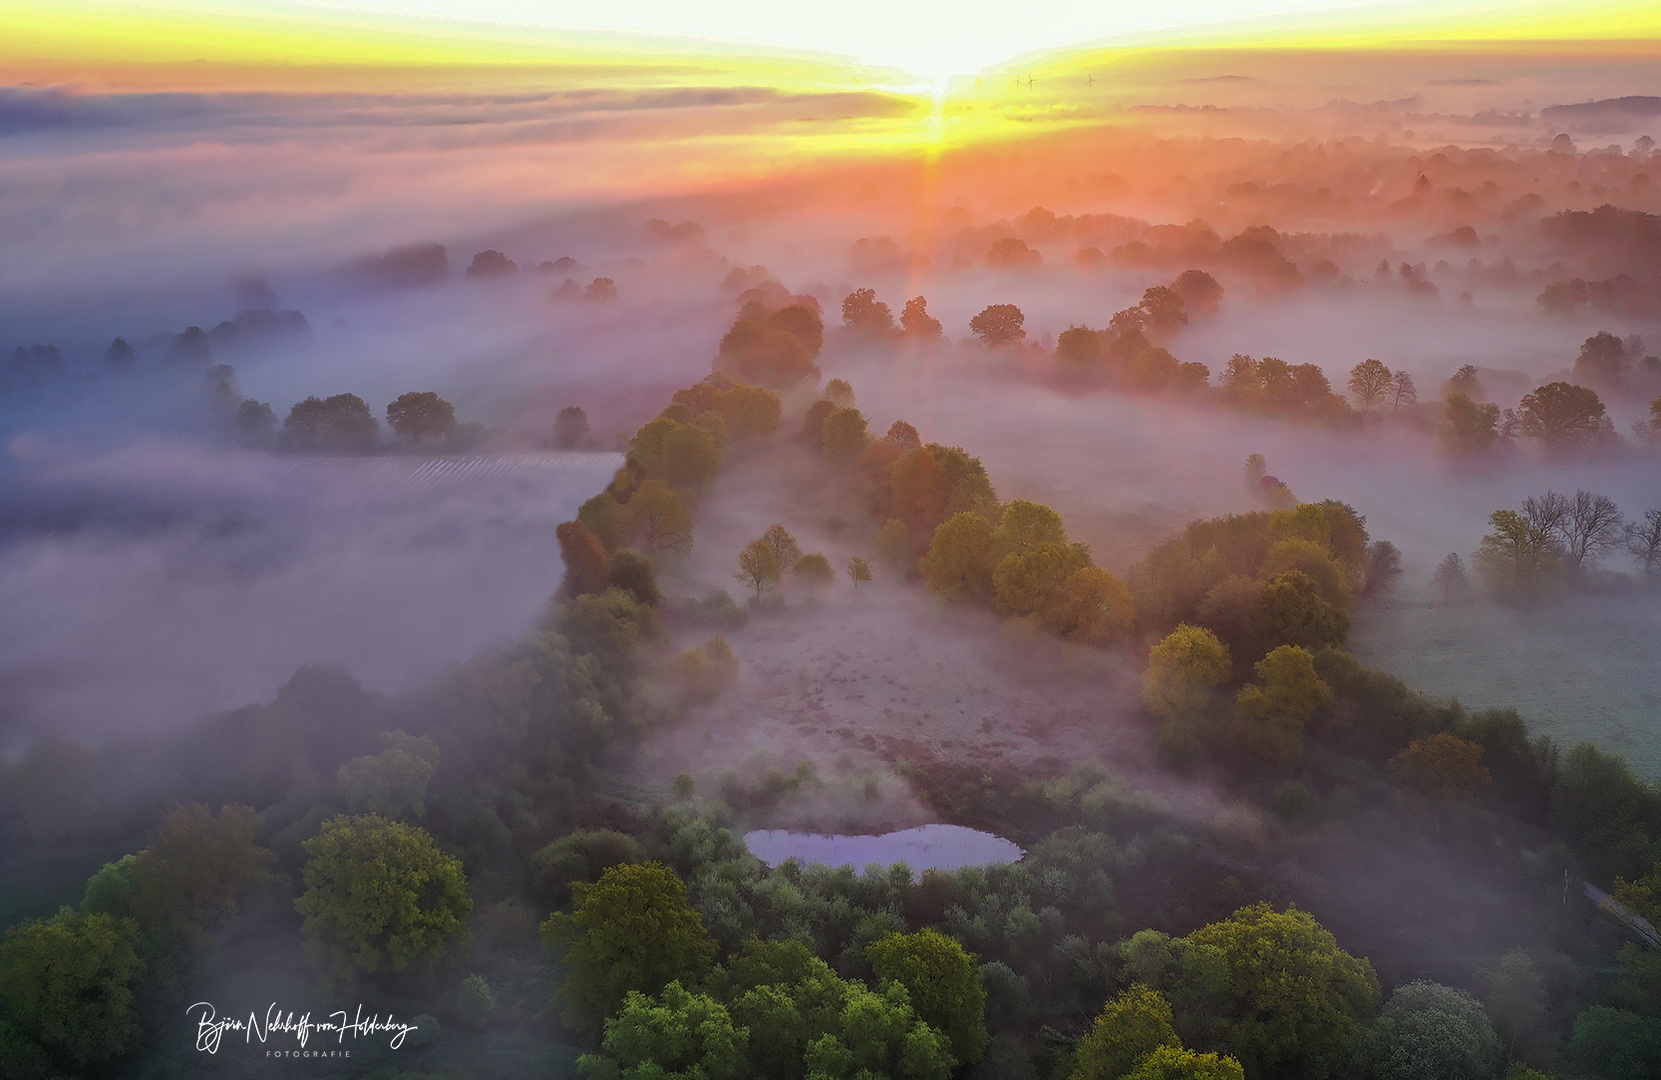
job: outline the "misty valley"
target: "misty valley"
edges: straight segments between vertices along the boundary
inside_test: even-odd
[[[922,89],[709,56],[325,84],[0,85],[0,1077],[481,1079],[886,1080],[1629,1080],[1661,1076],[1661,165],[1652,58],[1575,52],[1310,49],[1152,49],[1097,68],[1071,53]]]

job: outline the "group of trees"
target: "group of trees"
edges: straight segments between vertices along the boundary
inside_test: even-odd
[[[767,593],[780,587],[786,574],[810,591],[825,588],[834,582],[836,573],[827,556],[818,552],[803,553],[793,535],[781,524],[775,523],[738,553],[737,581],[752,591],[758,603]],[[858,585],[871,580],[869,564],[864,558],[855,556],[844,567],[857,592]]]
[[[1488,519],[1493,531],[1486,535],[1472,561],[1489,588],[1502,597],[1519,598],[1535,595],[1558,581],[1582,579],[1610,554],[1621,551],[1636,559],[1646,577],[1661,568],[1661,508],[1646,511],[1641,521],[1628,522],[1612,498],[1582,489],[1570,497],[1554,491],[1525,499],[1520,508],[1494,511]],[[1455,555],[1439,570],[1441,587],[1457,588],[1458,566]]]
[[[271,405],[250,398],[240,401],[230,422],[237,441],[249,446],[278,445],[287,450],[341,453],[360,453],[373,450],[379,442],[379,424],[368,404],[355,394],[343,393],[324,398],[310,396],[294,405],[280,427]],[[413,446],[452,446],[467,426],[457,424],[453,405],[432,391],[403,393],[386,407],[386,419],[396,436]]]

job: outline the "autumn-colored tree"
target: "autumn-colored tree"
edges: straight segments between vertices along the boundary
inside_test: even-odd
[[[685,886],[671,870],[656,861],[612,866],[594,884],[578,883],[573,887],[577,903],[573,913],[555,913],[541,925],[544,940],[562,950],[567,971],[565,982],[555,995],[555,1004],[570,1024],[597,1034],[604,1020],[616,1012],[631,991],[655,995],[676,979],[688,982],[703,976],[718,949],[704,928],[702,917],[687,903]]]
[[[1049,631],[1066,639],[1093,645],[1110,645],[1123,639],[1134,623],[1134,603],[1128,589],[1115,575],[1093,564],[1073,570],[1050,594],[1047,602],[1039,613],[1040,622]]]
[[[868,561],[862,557],[855,556],[850,558],[846,570],[852,582],[856,595],[860,584],[869,582],[873,579]]]
[[[1482,745],[1442,732],[1412,742],[1390,761],[1391,774],[1397,784],[1425,795],[1445,805],[1451,805],[1466,801],[1489,788],[1492,782],[1490,771],[1483,761],[1485,752]]]
[[[859,289],[847,294],[842,303],[843,325],[850,330],[867,336],[880,336],[892,332],[894,323],[891,309],[884,303],[877,300],[873,289]]]
[[[556,526],[556,533],[565,567],[564,587],[567,594],[573,597],[602,591],[610,586],[610,558],[597,536],[578,521],[568,521]]]
[[[774,587],[779,583],[781,576],[779,561],[772,547],[759,538],[745,547],[738,556],[739,570],[734,577],[743,585],[754,590],[756,599],[760,600],[765,591]]]
[[[1242,688],[1236,700],[1239,737],[1244,748],[1257,759],[1273,764],[1289,764],[1301,755],[1304,726],[1315,712],[1332,702],[1331,690],[1317,673],[1311,653],[1304,648],[1284,645],[1276,648],[1254,666],[1260,682]]]
[[[894,514],[908,529],[913,537],[932,536],[934,529],[945,519],[952,493],[950,479],[927,446],[910,451],[895,464],[891,474]]]
[[[760,539],[771,548],[781,569],[792,568],[801,557],[802,553],[798,543],[792,534],[780,523],[775,522],[765,530]]]
[[[810,552],[801,556],[792,567],[792,576],[811,588],[821,588],[834,582],[835,573],[828,558],[820,552]]]

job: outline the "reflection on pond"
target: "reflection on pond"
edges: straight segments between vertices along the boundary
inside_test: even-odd
[[[885,865],[905,862],[917,875],[928,869],[950,870],[968,866],[1013,863],[1025,854],[1017,844],[998,836],[966,827],[946,824],[930,824],[881,835],[831,835],[793,832],[785,830],[758,830],[747,833],[743,838],[751,853],[771,867],[790,859],[833,866],[849,865],[861,869],[873,863]]]

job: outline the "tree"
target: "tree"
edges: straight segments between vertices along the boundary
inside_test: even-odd
[[[1094,565],[1086,565],[1072,571],[1049,594],[1048,601],[1038,613],[1041,624],[1052,633],[1070,640],[1093,645],[1110,645],[1122,639],[1134,622],[1134,604],[1128,589],[1116,576]]]
[[[246,446],[265,446],[270,442],[278,423],[276,416],[269,403],[263,403],[251,398],[241,401],[232,422],[232,430],[237,441]]]
[[[611,585],[628,593],[640,604],[649,607],[655,607],[662,602],[662,594],[657,582],[656,565],[649,555],[630,549],[622,549],[612,553],[610,581]]]
[[[615,301],[619,295],[614,279],[603,277],[596,277],[584,288],[584,299],[593,302],[608,302]]]
[[[888,305],[876,300],[875,291],[870,289],[859,289],[847,294],[842,303],[843,326],[854,332],[869,336],[881,336],[893,332],[893,316]]]
[[[757,539],[745,547],[738,556],[739,572],[734,576],[740,583],[755,591],[755,597],[759,601],[765,591],[776,586],[781,578],[779,560],[772,547],[763,540]]]
[[[0,996],[4,1000],[6,1018],[26,1036],[79,1071],[123,1055],[138,1034],[132,986],[143,966],[134,942],[136,927],[133,921],[102,914],[80,914],[66,908],[50,920],[27,920],[9,929],[0,948]]]
[[[1264,582],[1258,601],[1262,630],[1269,644],[1288,644],[1314,649],[1330,645],[1341,645],[1347,636],[1350,620],[1347,611],[1323,595],[1320,585],[1308,574],[1297,568],[1274,575]]]
[[[640,537],[648,553],[655,554],[667,551],[687,554],[693,547],[693,522],[682,497],[660,479],[647,479],[633,494],[622,509],[627,535]]]
[[[1458,553],[1451,553],[1438,564],[1431,578],[1431,587],[1440,604],[1445,605],[1465,602],[1470,597],[1470,585],[1463,562]]]
[[[1536,588],[1555,567],[1558,553],[1555,540],[1545,526],[1533,523],[1521,512],[1500,509],[1491,514],[1489,520],[1493,531],[1483,538],[1474,559],[1477,568],[1488,580],[1491,587],[1501,592],[1516,593]]]
[[[1651,1015],[1661,1015],[1661,954],[1647,943],[1626,942],[1619,950],[1620,976],[1619,988],[1624,1001]],[[1645,920],[1653,927],[1661,927],[1661,860],[1649,872],[1633,881],[1618,877],[1613,890],[1614,898],[1634,915]]]
[[[492,248],[476,253],[466,271],[467,276],[485,279],[516,273],[519,266],[499,251]]]
[[[1332,691],[1317,673],[1311,653],[1302,647],[1283,645],[1276,648],[1254,666],[1260,681],[1242,688],[1236,700],[1241,740],[1247,750],[1258,759],[1275,764],[1287,764],[1301,756],[1304,726],[1315,712],[1332,702]]]
[[[873,579],[868,561],[862,557],[854,556],[849,559],[846,570],[851,580],[856,595],[860,584],[869,582]]]
[[[530,859],[531,880],[537,896],[553,907],[565,907],[572,900],[572,889],[576,883],[597,881],[611,866],[644,861],[644,849],[632,836],[611,830],[576,829],[539,849]]]
[[[1600,331],[1584,341],[1574,364],[1573,372],[1574,378],[1618,388],[1623,382],[1630,360],[1622,339],[1607,331]]]
[[[823,451],[828,460],[839,463],[853,462],[865,451],[871,440],[864,415],[856,408],[840,408],[825,421]]]
[[[1649,1080],[1661,1074],[1661,1019],[1603,1006],[1595,1006],[1584,1011],[1576,1018],[1569,1047],[1569,1057],[1577,1065],[1576,1074],[1596,1077],[1600,1080],[1640,1080]]]
[[[1179,1047],[1166,1046],[1156,1049],[1141,1061],[1136,1068],[1125,1074],[1124,1080],[1244,1080],[1244,1069],[1235,1058],[1214,1053],[1202,1053]]]
[[[823,396],[841,408],[847,409],[855,407],[855,395],[851,385],[846,379],[836,378],[828,381],[824,386]]]
[[[1449,806],[1468,800],[1491,786],[1492,778],[1488,767],[1483,763],[1484,747],[1444,731],[1412,742],[1390,761],[1391,774],[1397,784],[1416,791]]]
[[[1212,630],[1182,623],[1152,648],[1143,681],[1142,702],[1149,712],[1163,720],[1193,718],[1205,712],[1216,701],[1216,690],[1230,678],[1232,663],[1228,649]]]
[[[687,904],[685,885],[672,871],[657,861],[611,866],[594,884],[578,883],[574,888],[577,904],[573,913],[554,913],[542,925],[543,940],[562,949],[568,976],[553,1001],[571,1024],[597,1034],[605,1018],[617,1012],[631,990],[654,995],[676,980],[689,982],[702,976],[717,953],[716,943],[706,933],[701,916]]]
[[[997,611],[1001,614],[1021,616],[1038,614],[1050,606],[1058,597],[1063,584],[1072,574],[1092,565],[1085,545],[1047,541],[1019,547],[1000,559],[993,572],[993,594]]]
[[[565,568],[564,587],[567,595],[574,598],[585,594],[601,592],[610,586],[611,570],[611,559],[597,536],[578,521],[568,521],[556,526],[556,534]]]
[[[1196,1018],[1211,1021],[1213,1041],[1238,1060],[1249,1077],[1296,1075],[1304,1062],[1331,1057],[1344,1047],[1356,1026],[1371,1017],[1379,1004],[1379,983],[1371,964],[1342,950],[1332,935],[1309,915],[1291,905],[1282,913],[1260,902],[1193,932],[1186,940],[1190,947],[1214,948],[1225,966],[1226,976],[1214,985],[1220,997],[1216,1014]]]
[[[908,422],[901,420],[896,420],[890,427],[884,437],[885,441],[907,451],[922,447],[920,436],[916,428]]]
[[[1361,1042],[1361,1053],[1369,1067],[1366,1075],[1377,1080],[1489,1080],[1496,1075],[1500,1057],[1499,1040],[1481,1003],[1462,991],[1422,980],[1402,985],[1392,994],[1371,1032]]]
[[[998,304],[988,306],[970,320],[970,329],[986,346],[998,346],[1022,340],[1025,336],[1024,315],[1014,304]]]
[[[1101,335],[1096,331],[1080,326],[1070,326],[1059,334],[1056,341],[1055,354],[1057,359],[1065,363],[1081,366],[1087,366],[1098,362],[1102,356],[1102,346]]]
[[[590,426],[586,413],[581,407],[572,405],[562,408],[555,418],[554,431],[554,443],[559,449],[568,450],[573,449],[580,444],[590,431]]]
[[[739,384],[731,387],[721,396],[717,408],[732,435],[753,438],[771,434],[779,428],[782,416],[782,403],[777,394],[766,388]]]
[[[1146,289],[1138,306],[1147,314],[1147,325],[1161,331],[1173,331],[1187,325],[1189,319],[1186,306],[1180,294],[1170,287],[1154,286]]]
[[[827,557],[821,553],[811,552],[803,555],[797,560],[792,568],[792,576],[813,588],[819,588],[829,585],[834,581],[835,573]]]
[[[1456,392],[1449,395],[1444,404],[1444,423],[1438,430],[1438,438],[1443,451],[1454,454],[1479,454],[1492,450],[1499,440],[1498,426],[1500,418],[1500,406],[1490,403],[1478,404],[1465,394]]]
[[[1623,517],[1616,503],[1610,497],[1581,489],[1571,499],[1558,527],[1558,534],[1565,557],[1574,569],[1579,570],[1597,561],[1620,543],[1625,535]]]
[[[766,529],[760,539],[772,550],[781,569],[792,568],[802,556],[802,552],[794,536],[780,523],[775,522]]]
[[[1547,446],[1564,447],[1581,444],[1590,440],[1600,431],[1607,410],[1594,390],[1561,381],[1544,384],[1523,397],[1519,405],[1519,431],[1523,436],[1537,439]]]
[[[312,396],[295,404],[284,421],[284,434],[292,446],[302,450],[319,449],[337,451],[365,450],[373,446],[378,432],[378,424],[368,406],[361,398],[349,393],[322,399]]]
[[[1180,274],[1170,286],[1184,302],[1189,311],[1197,315],[1209,315],[1215,312],[1224,294],[1223,288],[1211,274],[1197,269],[1190,269]]]
[[[910,336],[926,339],[936,339],[942,336],[943,328],[940,321],[927,314],[925,297],[919,296],[909,299],[904,305],[900,321],[903,332]]]
[[[605,1021],[602,1047],[606,1055],[583,1055],[577,1062],[585,1076],[672,1080],[741,1080],[751,1074],[746,1068],[752,1033],[749,1027],[736,1026],[727,1008],[706,994],[688,991],[675,979],[655,997],[629,990],[619,1011]],[[767,1030],[754,1032],[758,1042],[775,1035]]]
[[[486,980],[477,973],[463,980],[457,996],[457,1014],[465,1025],[475,1028],[482,1028],[488,1024],[497,1007],[497,1002]]]
[[[1119,1080],[1131,1073],[1142,1060],[1161,1047],[1181,1047],[1175,1030],[1171,1005],[1163,994],[1138,983],[1107,1002],[1088,1033],[1080,1040],[1070,1080]]]
[[[440,851],[427,831],[375,815],[352,817],[341,815],[325,820],[319,834],[301,844],[309,857],[303,870],[304,892],[294,905],[305,918],[302,934],[318,969],[340,980],[435,965],[450,944],[463,936],[472,906],[461,861]]]
[[[1393,411],[1398,410],[1405,405],[1410,406],[1417,403],[1416,389],[1411,375],[1405,369],[1393,372],[1389,388],[1389,395]]]
[[[952,1056],[961,1064],[971,1064],[980,1060],[988,1038],[984,1023],[986,997],[976,957],[966,951],[958,941],[929,928],[912,934],[892,933],[866,947],[866,955],[879,977],[903,985],[919,1020],[945,1034],[950,1043]]]
[[[581,504],[576,520],[593,533],[607,552],[615,552],[627,540],[627,527],[624,508],[609,491],[603,491]]]
[[[427,439],[448,439],[455,434],[457,427],[453,405],[433,392],[409,392],[400,396],[387,406],[386,414],[388,422],[398,436],[417,443]]]
[[[419,819],[424,815],[428,785],[438,769],[440,757],[438,747],[430,738],[413,736],[395,730],[381,735],[387,749],[376,755],[358,757],[342,765],[336,775],[336,788],[352,814],[370,813],[389,818],[409,817]]]
[[[1488,1004],[1494,1027],[1503,1042],[1506,1058],[1514,1058],[1539,1037],[1540,1023],[1544,1016],[1546,985],[1528,954],[1520,949],[1503,954],[1498,970],[1483,973],[1490,986]]]
[[[136,354],[131,344],[122,337],[115,337],[105,353],[104,359],[106,364],[112,371],[121,372],[130,369],[136,358]]]
[[[1626,526],[1625,537],[1629,552],[1641,562],[1645,575],[1653,573],[1661,562],[1661,509],[1645,510],[1643,521],[1630,523]]]
[[[1367,595],[1374,595],[1386,591],[1402,573],[1399,549],[1389,541],[1377,540],[1368,545],[1361,591]]]
[[[1380,361],[1369,358],[1352,368],[1347,385],[1356,402],[1364,409],[1370,410],[1390,393],[1393,376],[1390,370]]]
[[[10,787],[22,810],[25,825],[32,836],[41,841],[55,841],[77,834],[89,824],[98,806],[98,766],[93,751],[80,742],[51,732],[36,740],[10,772]]]
[[[131,910],[142,928],[189,925],[211,931],[236,915],[240,896],[251,886],[268,880],[272,852],[256,843],[264,824],[249,806],[225,806],[215,815],[201,804],[176,807],[155,829],[146,848],[138,854],[132,865],[133,892]]]
[[[994,532],[991,522],[979,514],[964,512],[947,519],[935,530],[929,550],[922,563],[922,570],[931,590],[948,598],[990,594],[992,587]]]

